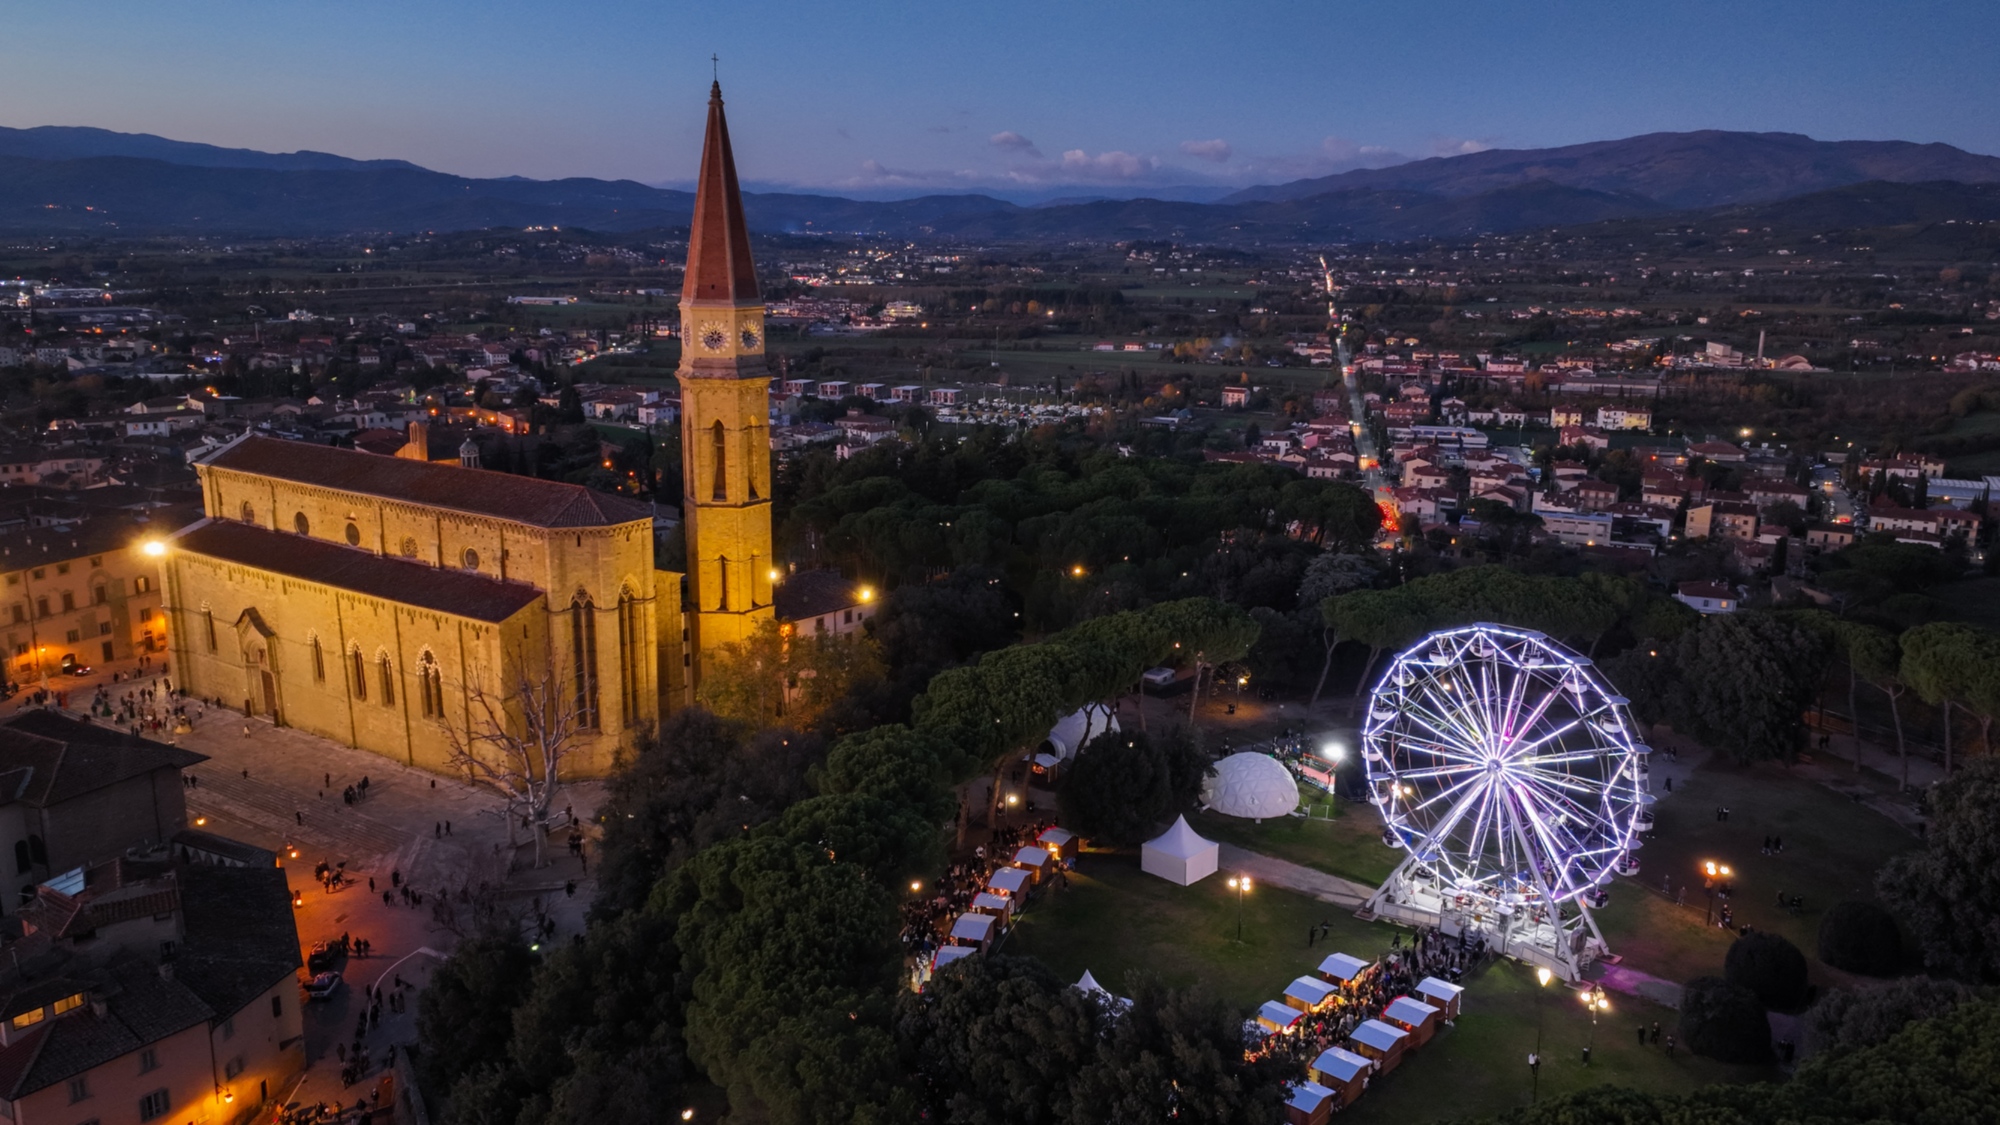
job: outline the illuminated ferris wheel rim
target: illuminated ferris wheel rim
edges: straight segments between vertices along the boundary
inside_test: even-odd
[[[1633,837],[1640,814],[1653,800],[1645,786],[1645,747],[1632,737],[1624,699],[1606,688],[1590,660],[1531,630],[1484,623],[1434,632],[1397,656],[1370,695],[1362,740],[1368,780],[1389,839],[1454,890],[1510,903],[1568,900],[1608,881],[1637,844]]]

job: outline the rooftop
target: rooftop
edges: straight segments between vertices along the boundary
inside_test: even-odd
[[[380,556],[367,551],[227,520],[202,519],[171,539],[175,549],[270,571],[309,582],[470,619],[500,622],[543,597],[541,591],[527,585],[502,581],[473,572],[438,568],[422,563]],[[415,465],[420,463],[355,454],[381,463]]]
[[[774,594],[775,612],[779,620],[794,622],[807,620],[861,604],[866,600],[861,595],[861,584],[848,580],[833,568],[802,571],[786,576],[777,586]]]
[[[205,755],[36,708],[23,713],[0,728],[0,802],[18,800],[36,807],[48,807],[159,769],[184,769],[207,760]]]
[[[250,435],[217,451],[204,462],[212,467],[512,521],[530,526],[553,528],[609,526],[651,518],[649,505],[580,486],[491,471],[384,456],[323,445]]]

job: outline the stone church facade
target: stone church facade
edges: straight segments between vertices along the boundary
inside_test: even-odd
[[[521,686],[553,684],[581,730],[568,770],[577,776],[599,775],[687,698],[681,574],[656,569],[651,507],[581,487],[452,465],[413,461],[252,435],[225,447],[198,464],[206,516],[168,541],[165,598],[179,679],[188,692],[423,768],[451,773],[452,733],[480,729],[483,699],[506,700],[509,722],[520,722]]]

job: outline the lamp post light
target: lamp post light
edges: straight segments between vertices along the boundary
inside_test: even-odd
[[[1609,1004],[1601,984],[1593,984],[1591,988],[1581,994],[1582,1002],[1591,1012],[1591,1026],[1587,1045],[1583,1052],[1583,1061],[1586,1066],[1590,1065],[1599,1013],[1609,1010]]]
[[[1538,1100],[1539,1068],[1542,1051],[1544,1023],[1543,1015],[1544,1003],[1543,999],[1547,986],[1553,978],[1552,972],[1546,967],[1537,967],[1535,974],[1538,985],[1536,996],[1537,1026],[1536,1050],[1530,1055],[1530,1064],[1533,1080],[1531,1091],[1531,1103]]]
[[[1251,887],[1251,879],[1245,875],[1227,879],[1227,886],[1235,891],[1238,903],[1236,942],[1241,943],[1242,939],[1243,915],[1243,900],[1246,893]]]

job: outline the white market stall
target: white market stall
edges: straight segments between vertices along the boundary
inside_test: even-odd
[[[1141,870],[1183,886],[1190,885],[1216,872],[1219,867],[1219,845],[1200,836],[1190,827],[1182,815],[1162,836],[1143,844]]]

